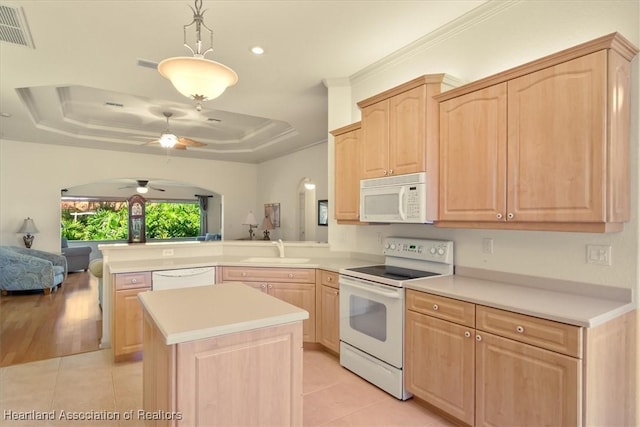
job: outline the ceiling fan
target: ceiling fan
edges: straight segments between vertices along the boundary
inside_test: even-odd
[[[163,112],[167,122],[167,125],[165,130],[161,135],[159,139],[147,143],[144,145],[159,145],[165,148],[171,148],[181,150],[186,150],[187,147],[201,147],[206,145],[206,144],[187,138],[177,136],[170,131],[169,124],[169,120],[173,113],[169,112]]]
[[[148,185],[149,181],[150,180],[136,180],[136,185],[129,185],[122,187],[118,188],[120,189],[131,188],[136,188],[137,193],[143,194],[147,193],[149,189],[156,190],[164,193],[165,189]]]

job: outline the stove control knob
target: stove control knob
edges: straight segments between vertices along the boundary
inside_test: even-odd
[[[437,251],[438,255],[442,256],[442,254],[443,256],[445,252],[444,248],[440,247]]]
[[[384,247],[386,248],[384,249],[389,249],[390,248],[390,244],[388,243],[386,243]]]
[[[429,251],[431,253],[429,254],[435,255],[436,253],[436,249],[435,247],[431,247]]]
[[[396,245],[395,244],[391,244],[390,248],[392,249],[390,250],[395,250],[396,249]]]

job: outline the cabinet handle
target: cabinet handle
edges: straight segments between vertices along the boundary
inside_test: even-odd
[[[465,331],[464,335],[466,338],[470,338],[471,337],[471,333],[469,331]]]
[[[510,213],[507,214],[507,218],[509,219],[513,219],[514,218],[514,214],[510,212]]]
[[[247,276],[247,273],[246,272],[242,272],[241,274],[243,277]]]
[[[268,288],[271,289],[274,287],[270,284],[268,284]]]
[[[497,213],[496,217],[498,218],[496,219],[500,219],[498,220],[502,219],[503,216],[502,213]]]
[[[138,280],[134,278],[132,280],[131,278],[131,283],[134,284],[138,282]]]
[[[393,174],[393,170],[391,168],[389,171],[389,175],[392,175]]]
[[[387,170],[384,170],[383,173],[384,176],[387,176]]]
[[[261,284],[261,288],[264,289],[266,289],[266,284]]]
[[[330,282],[334,279],[330,276],[328,276],[327,280]]]
[[[520,333],[524,333],[524,327],[522,326],[517,326],[516,329],[517,332]]]
[[[482,342],[482,337],[480,335],[476,335],[476,341],[480,342],[481,340]]]
[[[294,274],[293,273],[289,273],[288,276],[289,278],[293,278],[294,276]]]
[[[436,304],[433,305],[433,310],[435,311],[439,310],[439,306]]]
[[[335,291],[334,294],[334,295],[338,296],[336,295],[339,295],[339,291]]]

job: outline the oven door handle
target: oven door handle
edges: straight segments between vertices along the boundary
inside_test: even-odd
[[[340,282],[341,287],[343,285],[351,287],[368,292],[387,298],[396,299],[401,299],[402,297],[401,293],[393,291],[384,291],[380,289],[375,286],[369,285],[361,285],[354,281],[350,280],[344,280]]]

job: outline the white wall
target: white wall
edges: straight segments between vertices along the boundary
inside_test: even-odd
[[[35,239],[33,248],[56,252],[60,251],[60,189],[106,179],[125,178],[132,175],[153,177],[190,183],[223,195],[224,213],[224,239],[233,239],[242,237],[244,229],[242,222],[248,209],[253,208],[256,198],[257,166],[252,164],[169,157],[165,155],[146,155],[42,144],[0,140],[0,245],[23,245],[22,236],[16,233],[25,218],[31,216],[40,232]]]
[[[329,125],[331,129],[360,120],[360,113],[356,105],[358,101],[423,74],[444,72],[467,81],[473,81],[589,40],[617,31],[636,45],[640,47],[640,14],[638,1],[594,1],[542,1],[490,2],[458,23],[442,30],[419,48],[395,57],[393,61],[375,64],[351,77],[350,112],[344,113],[345,88],[329,86]],[[456,230],[438,229],[429,225],[339,226],[332,221],[329,240],[333,250],[381,253],[380,237],[394,235],[449,239],[454,240],[457,265],[638,289],[638,119],[639,79],[637,56],[632,64],[631,175],[631,221],[625,224],[623,232],[605,234],[479,230]],[[613,265],[608,267],[587,265],[585,250],[587,243],[612,245]],[[482,237],[493,237],[495,252],[491,255],[482,254]],[[329,152],[333,153],[333,138],[329,138]],[[482,11],[492,12],[480,17]]]
[[[271,232],[271,239],[297,240],[297,231],[298,217],[297,212],[299,184],[303,178],[308,177],[316,184],[316,199],[324,199],[328,199],[327,172],[327,143],[321,143],[285,156],[262,163],[258,166],[257,203],[253,210],[259,221],[264,212],[264,203],[280,203],[281,217],[281,227]],[[327,227],[317,227],[315,241],[328,241]],[[262,239],[262,231],[259,227],[257,237]],[[317,210],[317,201],[313,203]],[[313,215],[318,214],[314,210]]]

